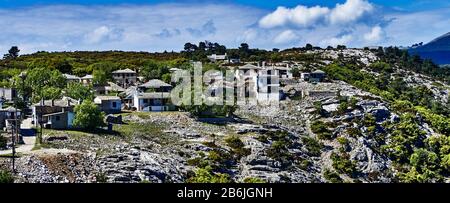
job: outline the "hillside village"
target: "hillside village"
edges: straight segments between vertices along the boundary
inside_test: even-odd
[[[89,71],[71,66],[76,71],[53,68],[48,78],[36,76],[48,70],[39,66],[16,72],[0,90],[1,103],[0,116],[1,139],[0,146],[0,170],[11,170],[12,147],[15,151],[15,182],[290,182],[449,182],[450,155],[447,149],[450,143],[449,75],[434,76],[437,68],[425,69],[426,61],[417,61],[411,56],[411,65],[401,59],[403,52],[392,48],[375,48],[353,49],[343,47],[322,49],[311,45],[301,48],[260,54],[261,50],[239,53],[249,47],[242,46],[240,50],[198,52],[191,43],[184,53],[185,61],[161,66],[154,65],[122,68],[115,66],[114,70],[105,66]],[[179,70],[192,71],[192,63],[202,61],[206,70],[233,71],[245,81],[254,81],[247,88],[255,91],[259,105],[205,106],[177,106],[172,103],[170,93],[177,85],[167,76]],[[36,83],[29,77],[36,77],[38,82],[48,84],[27,92],[23,86]],[[12,64],[19,64],[20,57],[28,58],[33,56],[21,56],[15,59],[4,59],[5,71]],[[280,82],[268,86],[266,91],[261,91],[267,78],[275,78]],[[223,84],[228,88],[238,89],[237,84]],[[78,59],[72,64],[80,63]]]

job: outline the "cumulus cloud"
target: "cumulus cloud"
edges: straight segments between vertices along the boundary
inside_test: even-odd
[[[365,34],[364,35],[364,39],[369,42],[379,42],[383,37],[384,32],[380,26],[376,26],[372,28],[371,31]]]
[[[350,47],[360,47],[372,45],[409,45],[420,42],[427,42],[449,31],[450,17],[450,8],[417,12],[395,11],[385,9],[366,0],[348,0],[344,3],[331,7],[317,6],[309,7],[302,5],[291,8],[280,7],[270,12],[251,7],[229,4],[199,4],[191,3],[135,5],[87,6],[67,5],[34,7],[10,9],[0,9],[0,27],[2,31],[0,38],[0,53],[6,53],[11,46],[18,45],[22,54],[40,51],[113,50],[136,51],[148,51],[181,50],[186,42],[195,43],[206,40],[220,43],[230,47],[236,47],[245,41],[252,47],[267,49],[303,46],[307,43],[320,46],[344,44]]]
[[[290,9],[283,7],[278,7],[274,12],[269,14],[262,18],[259,22],[260,26],[264,28],[271,28],[290,24],[305,27],[312,25],[323,19],[329,13],[329,9],[324,7],[317,6],[309,8],[305,6],[300,5],[292,9]]]
[[[275,37],[273,41],[277,44],[283,44],[291,42],[297,39],[298,39],[298,37],[293,30],[287,30],[282,32],[277,36]]]
[[[320,6],[308,7],[301,5],[291,9],[283,7],[279,7],[273,12],[265,16],[259,21],[259,25],[264,28],[272,28],[276,27],[294,25],[300,27],[307,27],[315,25],[319,25],[323,23],[328,24],[341,24],[350,23],[356,21],[366,14],[371,12],[373,9],[373,5],[369,2],[365,0],[348,0],[343,4],[338,4],[333,8],[322,7]]]
[[[93,44],[101,42],[105,40],[120,40],[120,39],[122,35],[122,31],[119,29],[112,29],[106,26],[100,26],[91,32],[87,33],[84,37],[85,38],[85,42],[89,44]]]
[[[333,24],[339,24],[353,22],[357,20],[365,14],[370,12],[374,9],[372,4],[365,0],[348,0],[343,4],[337,4],[335,8],[331,11],[328,17],[329,18],[329,22]]]
[[[345,45],[349,43],[354,37],[350,34],[346,34],[348,35],[344,35],[337,37],[332,37],[328,39],[325,39],[320,42],[319,41],[320,46],[330,46]]]
[[[20,46],[22,54],[30,53],[38,51],[65,51],[88,50],[113,50],[136,51],[148,51],[181,50],[186,42],[195,43],[206,40],[217,42],[232,47],[237,47],[242,41],[239,37],[264,14],[260,9],[228,4],[221,5],[217,4],[194,4],[174,3],[172,4],[132,5],[88,6],[72,5],[42,6],[12,9],[0,9],[2,34],[0,36],[0,53],[6,53],[9,48],[14,45]]]

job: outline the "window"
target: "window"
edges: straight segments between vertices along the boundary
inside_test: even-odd
[[[117,103],[116,102],[112,102],[112,107],[115,108],[117,107]]]
[[[60,116],[55,116],[55,120],[58,121],[62,120],[61,119]]]

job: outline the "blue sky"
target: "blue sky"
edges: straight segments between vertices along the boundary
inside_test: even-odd
[[[342,0],[228,0],[222,1],[194,0],[183,1],[179,0],[0,0],[0,7],[5,8],[9,7],[10,8],[28,6],[48,5],[55,4],[67,4],[90,5],[103,5],[126,4],[157,4],[171,2],[187,2],[194,3],[198,2],[202,3],[207,2],[219,3],[218,2],[232,3],[257,7],[265,9],[273,9],[279,6],[293,7],[301,4],[311,6],[317,5],[332,6],[336,4],[346,2]],[[414,11],[428,9],[435,9],[450,5],[450,1],[446,0],[372,0],[373,3],[393,8],[399,8],[411,11]]]
[[[112,50],[147,51],[181,50],[185,42],[197,42],[207,40],[221,43],[229,47],[236,47],[243,42],[249,43],[251,47],[266,48],[287,48],[311,43],[320,46],[344,44],[353,47],[384,45],[406,46],[420,42],[427,42],[450,31],[450,0],[397,0],[393,1],[381,0],[277,0],[190,0],[186,1],[174,0],[165,1],[159,0],[93,0],[89,1],[73,0],[0,0],[0,28],[3,32],[0,36],[0,52],[5,52],[11,45],[18,45],[24,54],[39,51]]]

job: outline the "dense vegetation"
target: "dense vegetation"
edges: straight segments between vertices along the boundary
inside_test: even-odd
[[[0,184],[9,183],[14,183],[14,177],[11,173],[6,171],[0,170]]]
[[[389,48],[385,51],[379,50],[378,55],[382,60],[369,66],[370,70],[380,75],[376,77],[363,69],[364,67],[350,61],[338,61],[323,68],[331,79],[341,80],[379,96],[392,105],[392,109],[401,116],[398,122],[386,121],[383,125],[386,132],[378,132],[379,127],[374,118],[366,117],[359,125],[366,127],[367,131],[363,133],[356,128],[349,128],[348,132],[350,136],[359,136],[363,135],[374,137],[381,146],[381,151],[397,163],[399,172],[397,177],[399,182],[438,182],[450,172],[448,166],[449,155],[448,135],[450,135],[450,107],[441,103],[434,98],[433,92],[423,85],[412,86],[407,84],[403,75],[396,74],[394,69],[398,67],[427,75],[437,80],[448,81],[449,69],[440,68],[429,61],[418,58],[396,48]],[[345,154],[339,155],[332,155],[333,165],[337,172],[349,174],[354,174],[352,163],[345,159]],[[322,138],[330,138],[328,127],[321,120],[312,124],[312,130]],[[427,123],[438,133],[443,135],[440,137],[432,137],[427,139],[422,128],[422,121]],[[350,106],[348,101],[339,105],[338,112],[342,113]],[[386,133],[391,134],[386,138]]]

